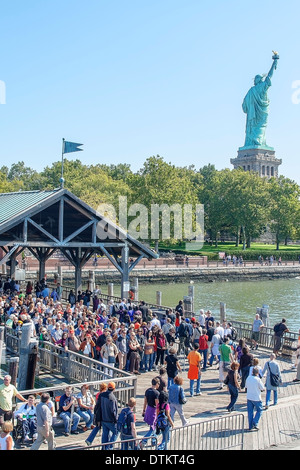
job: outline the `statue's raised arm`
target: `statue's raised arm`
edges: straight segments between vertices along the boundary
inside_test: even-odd
[[[273,51],[273,63],[267,76],[265,75],[256,75],[254,79],[254,86],[251,87],[244,99],[242,106],[243,110],[247,115],[245,145],[240,149],[251,148],[269,148],[266,143],[265,133],[267,125],[267,121],[269,109],[269,100],[267,94],[268,90],[271,85],[271,78],[279,60],[279,56],[277,52]]]
[[[279,59],[279,56],[277,52],[276,51],[272,51],[274,55],[273,54],[272,60],[273,58],[273,63],[267,76],[271,79],[272,75],[273,75],[274,69],[275,71],[277,67],[277,63]]]

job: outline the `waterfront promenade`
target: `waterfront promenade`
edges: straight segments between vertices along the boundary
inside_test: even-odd
[[[189,382],[187,378],[187,364],[181,361],[183,369],[184,387],[188,400],[184,407],[184,414],[191,424],[198,423],[243,413],[245,417],[244,450],[252,450],[273,449],[290,445],[300,439],[300,383],[293,382],[297,372],[292,368],[291,359],[278,357],[278,361],[282,372],[283,384],[279,390],[278,406],[270,406],[268,410],[264,411],[260,423],[260,430],[253,432],[247,432],[246,392],[240,392],[235,412],[229,414],[226,409],[229,402],[229,394],[225,386],[223,390],[218,390],[219,382],[217,364],[202,374],[201,396],[189,397]],[[141,437],[148,430],[148,426],[143,422],[142,413],[144,394],[145,390],[151,385],[151,379],[156,376],[159,372],[148,372],[137,377],[136,410],[136,421],[138,436]],[[56,438],[57,448],[63,450],[79,449],[86,446],[85,442],[88,432],[80,431],[79,435],[72,435],[67,438],[63,436],[61,427],[56,427]],[[261,367],[269,357],[269,350],[259,350],[254,353],[259,359]],[[181,422],[176,413],[175,418],[175,427],[181,427]],[[98,446],[101,442],[101,437],[97,435],[93,445]],[[263,404],[265,400],[265,392],[262,393]],[[57,376],[57,384],[61,380]],[[42,445],[41,450],[47,447]]]

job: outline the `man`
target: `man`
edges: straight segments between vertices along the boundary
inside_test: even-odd
[[[150,324],[150,329],[153,329],[154,326],[158,326],[159,330],[161,328],[161,324],[157,317],[157,315],[154,311],[153,316],[153,318]]]
[[[258,349],[258,340],[259,342],[260,329],[264,326],[263,322],[258,314],[255,315],[255,320],[253,321],[252,332],[251,341],[252,339],[252,345],[251,349]]]
[[[120,415],[123,413],[125,416],[125,420],[120,432],[121,441],[128,441],[132,439],[137,439],[137,435],[135,423],[136,421],[136,417],[134,411],[136,404],[136,398],[131,397],[128,402],[128,407],[123,409]],[[136,441],[131,440],[133,441],[129,442],[125,442],[121,444],[121,450],[136,450]]]
[[[188,377],[190,381],[190,396],[193,397],[194,395],[194,382],[196,379],[196,396],[201,394],[200,388],[201,384],[201,362],[202,358],[200,353],[198,352],[199,348],[199,344],[195,343],[194,343],[193,347],[195,347],[193,351],[189,352],[187,359],[189,364]]]
[[[80,347],[80,343],[79,339],[75,336],[75,330],[72,328],[70,328],[68,337],[65,344],[65,351],[79,352]]]
[[[249,431],[254,430],[252,429],[258,430],[258,424],[262,414],[263,408],[261,396],[261,392],[265,390],[263,383],[259,377],[259,369],[256,367],[254,367],[251,375],[248,376],[245,386],[247,390],[247,411],[248,415]],[[254,417],[254,410],[256,410],[256,413]]]
[[[80,416],[76,412],[76,402],[75,398],[72,394],[73,389],[71,386],[67,386],[65,390],[65,394],[62,395],[59,402],[59,417],[63,420],[64,424],[64,435],[68,437],[71,430],[71,434],[79,434],[79,430],[78,432],[77,428],[80,420]],[[73,406],[73,411],[72,409]]]
[[[56,446],[54,439],[54,432],[52,428],[52,413],[48,405],[50,401],[50,395],[47,393],[43,393],[41,396],[41,400],[39,404],[38,404],[36,408],[37,422],[37,438],[31,447],[31,450],[38,450],[43,441],[46,440],[48,444],[48,450],[54,450]]]
[[[233,360],[232,350],[228,343],[229,342],[229,338],[228,337],[224,337],[223,343],[219,346],[220,358],[219,371],[219,375],[220,385],[219,389],[222,389],[224,385],[224,381],[227,375],[229,368],[230,365]]]
[[[12,408],[13,404],[12,401],[15,396],[21,401],[26,402],[26,400],[17,390],[15,386],[11,384],[11,376],[7,374],[4,378],[3,383],[0,387],[0,426],[6,421],[11,421],[13,415]]]
[[[186,356],[187,354],[189,349],[190,339],[190,331],[189,327],[188,322],[187,323],[183,317],[182,320],[178,329],[179,343],[178,352],[178,356],[182,351],[183,350],[185,354]]]
[[[282,323],[277,323],[274,327],[274,347],[273,352],[276,356],[279,355],[279,352],[281,348],[282,344],[283,335],[287,332],[289,332],[289,330],[286,325],[286,320],[284,317],[281,322]]]
[[[117,426],[118,414],[118,403],[116,398],[114,394],[115,386],[115,382],[109,382],[108,385],[107,390],[99,395],[94,411],[95,415],[95,419],[96,423],[100,423],[102,428],[102,444],[107,443],[112,443],[116,441],[118,434]],[[103,449],[112,450],[114,446],[111,445],[103,447]]]

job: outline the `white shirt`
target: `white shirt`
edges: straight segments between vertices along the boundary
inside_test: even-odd
[[[264,384],[258,376],[251,375],[250,377],[250,374],[246,380],[245,386],[247,390],[247,399],[254,401],[261,401],[261,392],[265,390]]]

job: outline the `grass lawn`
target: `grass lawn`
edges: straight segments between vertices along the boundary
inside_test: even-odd
[[[191,251],[193,250],[186,250],[184,244],[180,244],[168,246],[159,243],[159,251],[173,251],[179,253],[193,255],[206,255],[212,259],[217,259],[219,252],[224,252],[227,254],[236,254],[237,256],[241,255],[248,259],[256,259],[260,254],[264,257],[272,255],[278,256],[282,256],[282,259],[297,259],[300,254],[300,245],[280,245],[278,251],[275,244],[251,243],[251,247],[244,250],[241,243],[237,248],[234,242],[220,242],[217,247],[204,243],[203,247],[199,250]]]

